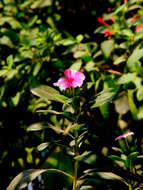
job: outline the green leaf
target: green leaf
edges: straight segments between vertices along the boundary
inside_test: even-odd
[[[97,158],[97,157],[94,153],[93,155],[91,151],[85,151],[84,153],[73,158],[76,160],[80,161],[90,164],[96,163],[95,162]]]
[[[42,151],[43,150],[49,146],[50,142],[46,142],[44,143],[43,143],[39,145],[38,145],[37,149],[39,150],[37,151]]]
[[[13,46],[13,45],[9,37],[5,36],[2,36],[0,39],[0,44],[2,44],[10,47],[11,49]]]
[[[127,73],[129,74],[125,74],[119,78],[118,83],[119,84],[123,84],[135,81],[136,77],[136,73]]]
[[[127,185],[126,181],[121,177],[111,172],[96,172],[99,176],[105,179],[113,180],[117,180],[121,181]]]
[[[95,188],[92,188],[94,187],[87,185],[82,186],[79,190],[95,190]]]
[[[49,6],[53,5],[52,4],[52,0],[38,0],[34,1],[35,2],[31,5],[31,9],[42,8]]]
[[[135,90],[128,90],[128,100],[130,108],[130,109],[132,116],[135,120],[138,120],[137,113],[138,115],[138,111],[136,106],[134,102],[134,94]]]
[[[28,26],[30,27],[34,25],[38,18],[38,17],[39,16],[35,15],[29,19],[28,22]]]
[[[37,131],[42,130],[46,128],[48,128],[48,126],[43,123],[35,123],[31,125],[27,128],[27,131]]]
[[[114,41],[112,40],[107,40],[101,43],[101,48],[103,55],[105,58],[106,59],[107,59],[111,56],[110,55],[114,48]]]
[[[114,63],[112,64],[117,65],[126,61],[125,56],[123,55],[119,57],[114,61]]]
[[[104,104],[99,107],[100,110],[103,117],[104,118],[109,118],[109,102],[108,102]]]
[[[0,70],[0,77],[5,77],[7,72],[9,71],[5,70]]]
[[[137,99],[138,101],[142,101],[143,99],[143,87],[140,87],[137,91],[137,95],[136,93]]]
[[[64,103],[69,99],[65,96],[60,94],[59,91],[58,91],[55,89],[49,86],[45,85],[39,85],[39,86],[32,89],[31,90],[32,93],[37,96],[41,98],[45,98],[49,100],[53,100],[59,102]]]
[[[8,23],[12,28],[13,29],[20,29],[21,27],[20,21],[19,23],[16,19],[15,19],[12,17],[1,17],[0,20],[0,25],[2,25],[6,23]]]
[[[104,90],[98,94],[96,96],[95,102],[92,107],[93,108],[98,107],[106,103],[111,101],[112,99],[113,101],[113,97],[114,98],[117,91],[117,89],[110,88],[105,90]]]
[[[143,119],[143,106],[140,106],[138,110],[137,116],[139,120]]]
[[[67,46],[75,44],[77,42],[72,38],[67,38],[69,39],[64,39],[62,40],[62,44],[63,46]]]
[[[126,167],[131,169],[134,168],[134,162],[137,157],[139,154],[139,152],[134,152],[130,153],[127,157],[127,158],[125,162]]]
[[[38,176],[44,172],[51,173],[59,173],[64,175],[68,177],[74,179],[72,178],[74,177],[69,174],[63,171],[56,169],[30,169],[28,170],[27,170],[23,172],[22,172],[15,177],[12,181],[7,188],[7,190],[19,190],[27,186],[29,182],[30,182],[36,178]]]
[[[107,157],[113,160],[120,161],[124,163],[125,163],[125,160],[115,155],[111,155]]]
[[[6,60],[8,65],[8,69],[11,69],[13,64],[13,55],[9,55]]]
[[[38,74],[42,66],[42,63],[39,61],[37,61],[34,66],[33,72],[33,76],[36,77]]]
[[[129,106],[127,94],[126,96],[125,94],[116,100],[115,101],[115,109],[117,113],[122,114],[122,115],[127,113],[129,111],[130,107]]]
[[[82,61],[80,60],[79,60],[73,64],[72,65],[70,68],[70,69],[74,70],[78,70],[76,71],[80,70],[80,69],[82,65]]]
[[[85,66],[85,70],[88,72],[92,71],[93,69],[94,71],[95,63],[92,61],[91,61],[87,62],[87,64]]]
[[[127,67],[128,67],[130,71],[137,71],[137,69],[138,69],[142,66],[139,64],[139,60],[143,57],[143,49],[135,49],[131,55],[129,57],[127,61]]]
[[[70,131],[76,130],[79,131],[77,130],[82,130],[86,128],[87,130],[87,127],[85,127],[85,124],[74,124],[73,126],[72,124]]]
[[[85,37],[81,34],[77,35],[79,36],[76,36],[77,43],[80,43],[84,38]]]
[[[60,115],[64,113],[63,112],[59,112],[54,110],[38,110],[35,112],[47,113],[51,113],[56,115]]]

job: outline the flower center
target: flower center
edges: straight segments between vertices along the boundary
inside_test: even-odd
[[[68,78],[68,82],[71,83],[75,80],[72,78]]]

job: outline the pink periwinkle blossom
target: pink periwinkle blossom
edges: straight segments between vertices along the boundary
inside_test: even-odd
[[[115,141],[120,139],[125,138],[129,136],[130,136],[135,134],[132,132],[128,132],[124,134],[119,136],[115,139]]]
[[[74,70],[70,69],[66,69],[64,72],[64,75],[67,77],[63,78],[60,78],[57,82],[52,85],[57,86],[58,86],[63,90],[67,89],[68,88],[72,87],[76,88],[77,87],[81,87],[85,78],[85,75],[81,72]]]

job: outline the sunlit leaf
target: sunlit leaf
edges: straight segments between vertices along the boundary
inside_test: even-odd
[[[123,84],[127,83],[132,82],[136,79],[136,73],[127,73],[129,74],[125,74],[120,77],[118,81],[119,84]]]
[[[35,123],[31,125],[27,128],[27,131],[37,131],[42,130],[46,128],[48,128],[48,126],[43,123]]]
[[[38,145],[37,149],[40,151],[41,151],[48,147],[50,143],[48,142],[44,142],[46,143],[43,143],[39,145]]]
[[[87,185],[82,186],[79,190],[94,190],[96,188],[92,188],[94,187]]]
[[[13,46],[13,45],[9,37],[5,36],[2,36],[0,39],[0,44],[2,44],[10,47],[11,49]]]
[[[137,94],[136,94],[138,101],[142,101],[143,99],[143,87],[141,87],[137,90]]]
[[[78,70],[76,71],[80,70],[80,69],[82,65],[82,61],[80,60],[79,60],[73,64],[72,65],[70,68],[70,69],[74,70]]]
[[[103,54],[106,60],[107,59],[109,58],[111,53],[114,48],[114,41],[112,40],[107,40],[101,43],[101,49]]]
[[[98,94],[96,96],[95,102],[92,107],[93,108],[98,107],[106,103],[111,101],[115,97],[117,89],[110,88],[105,90],[104,90]]]
[[[127,185],[126,181],[121,177],[111,172],[96,172],[99,176],[105,179],[113,180],[117,180],[121,181]]]
[[[126,61],[125,56],[123,55],[119,57],[114,61],[114,63],[112,64],[117,65]]]
[[[115,101],[115,108],[116,112],[117,112],[123,115],[124,114],[126,114],[129,110],[130,109],[128,101],[128,97],[125,95],[122,96],[116,100]]]
[[[35,2],[31,5],[31,9],[41,8],[46,7],[52,5],[52,0],[38,0],[34,1]]]
[[[130,71],[137,71],[137,69],[138,69],[142,66],[139,64],[139,60],[143,57],[143,49],[135,49],[128,59],[127,62],[127,67],[128,67]]]
[[[6,70],[0,70],[0,77],[4,77],[8,71]]]

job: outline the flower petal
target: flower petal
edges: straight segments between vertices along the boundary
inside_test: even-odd
[[[71,78],[72,76],[72,70],[71,69],[67,69],[64,71],[64,75],[68,78]]]
[[[61,78],[55,83],[52,84],[55,86],[59,86],[64,84],[67,83],[67,79],[65,78]]]
[[[132,132],[128,132],[124,134],[117,137],[115,140],[118,140],[122,138],[126,138],[127,136],[134,135],[134,133]]]
[[[82,80],[82,82],[85,78],[85,76],[82,72],[76,71],[76,73],[74,75],[74,79],[78,81],[78,80]]]

